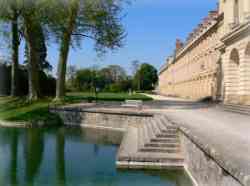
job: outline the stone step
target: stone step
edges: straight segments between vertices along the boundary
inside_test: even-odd
[[[174,125],[171,123],[170,122],[167,117],[163,115],[160,119],[163,124],[164,124],[167,129],[177,130],[178,131],[179,130],[178,126]]]
[[[117,160],[120,161],[124,161],[141,162],[149,162],[174,163],[182,163],[184,162],[184,158],[183,154],[179,153],[164,153],[158,152],[160,153],[148,152],[136,152],[138,153],[130,154],[123,154],[119,156]]]
[[[159,138],[178,138],[178,135],[176,134],[170,134],[163,133],[159,134],[156,134],[156,137]]]
[[[179,141],[180,143],[179,138],[153,138],[152,137],[151,142],[155,143],[153,142],[160,143],[179,143]]]
[[[237,113],[241,114],[250,115],[250,108],[249,106],[233,105],[229,104],[231,105],[224,105],[223,108],[225,111]]]
[[[142,130],[143,130],[143,135],[144,143],[146,143],[150,142],[150,138],[151,138],[149,135],[149,133],[147,129],[147,127],[144,123]]]
[[[138,150],[141,152],[154,152],[169,153],[176,153],[180,152],[180,148],[166,147],[143,147]]]
[[[250,115],[250,111],[241,110],[237,109],[234,109],[224,108],[225,111],[235,113],[247,115]]]
[[[138,133],[138,142],[137,146],[138,144],[138,149],[140,149],[144,147],[145,140],[144,137],[145,139],[144,135],[145,137],[144,130],[144,126],[140,127],[139,127],[137,131]]]
[[[152,142],[144,144],[145,147],[171,147],[180,148],[180,143],[176,143],[170,142],[166,143],[165,141],[165,143],[159,142]]]
[[[161,134],[157,136],[153,136],[153,138],[150,138],[148,135],[148,130],[149,130],[146,125],[144,125],[138,129],[138,148],[140,149],[146,147],[179,147],[180,145],[178,140],[178,136],[176,135],[171,135],[173,134],[167,135]],[[161,140],[161,138],[174,138],[177,140]],[[156,139],[159,138],[159,140]]]
[[[162,163],[154,162],[142,162],[134,161],[136,162],[128,161],[117,161],[116,164],[117,168],[120,169],[130,169],[147,170],[179,170],[183,170],[184,166],[184,163],[182,162],[166,162]]]
[[[248,105],[244,105],[230,104],[225,104],[222,106],[227,107],[232,107],[237,108],[250,110],[250,106]]]
[[[180,145],[179,138],[157,138],[153,133],[151,123],[148,122],[143,125],[139,127],[129,127],[125,135],[117,154],[117,159],[116,163],[118,168],[139,169],[179,169],[184,170],[184,156],[181,150]],[[144,142],[148,141],[148,143]],[[151,139],[150,134],[152,137]]]
[[[150,142],[151,140],[148,135],[148,133],[146,125],[141,126],[143,127],[138,128],[138,149],[143,148],[145,145],[146,144]]]
[[[151,128],[154,134],[154,136],[158,137],[156,136],[161,133],[161,132],[158,127],[156,122],[155,119],[152,119],[150,123],[148,124],[151,125]]]
[[[161,120],[162,116],[157,116],[159,117],[155,118],[156,123],[157,121],[158,127],[159,127],[162,132],[163,130],[163,132],[167,130],[166,126],[161,122]]]
[[[156,138],[152,124],[152,120],[150,120],[150,121],[146,123],[146,130],[148,133],[149,140],[150,139]]]
[[[157,121],[153,120],[155,121],[151,121],[152,128],[153,132],[156,137],[165,138],[176,138],[177,136],[177,132],[173,133],[172,131],[172,133],[167,130],[164,132],[161,131],[158,125]]]
[[[161,132],[173,134],[177,133],[178,131],[177,127],[174,127],[173,125],[173,127],[165,125],[162,117],[158,118],[157,117],[156,121],[160,130],[161,130]]]
[[[238,110],[241,111],[250,112],[250,109],[246,108],[237,107],[231,106],[225,106],[224,109],[227,109],[232,110],[230,109],[234,110]]]

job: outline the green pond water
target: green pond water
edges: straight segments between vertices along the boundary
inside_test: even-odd
[[[116,169],[115,162],[117,150],[122,137],[122,133],[111,133],[107,131],[100,131],[94,130],[61,128],[55,129],[14,129],[0,128],[0,186],[191,186],[192,184],[183,171],[166,171],[162,172],[152,171],[120,171]]]

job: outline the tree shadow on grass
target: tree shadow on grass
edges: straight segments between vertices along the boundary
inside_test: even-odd
[[[7,101],[3,100],[5,101],[0,101],[0,112],[5,112],[17,109],[17,108],[21,108],[29,105],[32,103],[27,102],[25,98],[7,98],[6,97]]]
[[[19,113],[14,116],[9,116],[11,117],[6,118],[6,120],[11,121],[25,121],[30,122],[34,124],[35,123],[36,125],[36,122],[41,121],[45,123],[47,126],[47,124],[55,126],[55,125],[59,125],[62,123],[60,118],[57,114],[51,113],[49,111],[48,107],[46,106],[38,108],[34,109],[29,110],[31,111],[21,112]]]

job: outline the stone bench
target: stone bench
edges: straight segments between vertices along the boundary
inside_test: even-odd
[[[141,100],[125,100],[125,102],[121,105],[124,107],[131,107],[140,108],[141,109],[143,105],[143,101]]]

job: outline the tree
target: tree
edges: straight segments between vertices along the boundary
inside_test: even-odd
[[[126,79],[127,76],[125,71],[121,66],[117,65],[111,65],[106,68],[108,69],[110,74],[109,74],[112,81],[113,82],[118,82],[123,80]]]
[[[118,16],[121,10],[121,3],[114,0],[69,0],[65,7],[65,2],[59,6],[63,6],[66,13],[65,16],[62,17],[57,14],[53,15],[56,17],[59,18],[57,22],[53,22],[52,27],[60,41],[60,50],[58,66],[56,99],[60,99],[64,97],[65,93],[65,77],[67,65],[67,60],[69,51],[71,45],[80,45],[80,41],[84,38],[89,38],[95,41],[96,45],[95,46],[96,51],[104,53],[108,49],[114,49],[118,48],[122,46],[122,42],[124,35],[123,29],[120,23],[120,19]],[[61,9],[57,9],[61,13]]]
[[[66,72],[68,55],[71,41],[71,38],[75,28],[80,4],[79,5],[79,0],[71,0],[69,4],[69,13],[67,18],[66,19],[66,25],[64,31],[64,33],[62,33],[61,43],[60,50],[58,66],[57,79],[56,95],[56,99],[59,100],[63,97],[65,96],[65,84]]]
[[[42,96],[40,89],[39,76],[40,72],[45,69],[47,70],[51,70],[51,66],[49,64],[46,60],[47,53],[46,42],[46,38],[45,31],[48,26],[49,21],[48,20],[48,15],[44,12],[49,11],[45,8],[53,1],[39,0],[21,0],[22,4],[22,8],[21,15],[23,22],[23,34],[25,39],[26,47],[27,67],[29,78],[29,100],[36,100]]]
[[[135,76],[135,75],[138,70],[140,66],[140,61],[139,60],[135,60],[131,62],[132,75]]]
[[[21,15],[23,20],[23,31],[25,40],[27,47],[27,60],[28,62],[27,67],[29,79],[29,97],[28,95],[29,100],[37,100],[41,95],[39,81],[39,74],[41,62],[42,57],[44,60],[44,52],[42,55],[40,51],[44,51],[44,48],[40,49],[45,46],[43,44],[44,39],[42,38],[43,28],[43,20],[45,20],[42,13],[41,4],[44,1],[27,0],[23,0]]]
[[[13,96],[17,96],[18,94],[18,73],[19,59],[18,61],[19,55],[20,36],[19,31],[19,23],[20,7],[16,0],[1,0],[0,3],[0,19],[4,22],[10,23],[11,27],[11,37],[12,61],[11,80],[11,95]]]
[[[81,69],[76,72],[76,76],[75,80],[76,88],[80,91],[86,91],[90,90],[92,85],[91,86],[92,82],[92,73],[91,69]]]
[[[38,67],[40,71],[50,71],[52,70],[52,66],[50,64],[47,60],[47,50],[45,34],[41,24],[40,22],[37,26],[37,29],[35,33],[36,35],[37,40],[37,44],[36,48],[38,56]],[[27,64],[29,63],[29,46],[26,42],[25,49],[25,59],[24,63]]]
[[[66,76],[67,83],[67,87],[70,89],[74,87],[76,76],[77,71],[77,67],[72,65],[70,65],[69,67],[68,65]]]
[[[140,67],[135,76],[133,81],[134,83],[135,88],[137,88],[137,90],[150,90],[154,89],[155,86],[158,80],[158,76],[157,71],[152,65],[145,63],[143,63]]]

